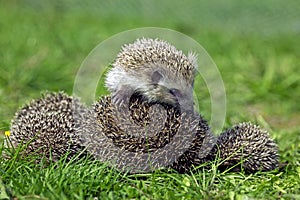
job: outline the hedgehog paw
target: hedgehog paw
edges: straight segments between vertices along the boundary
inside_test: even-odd
[[[125,105],[128,105],[129,103],[130,96],[129,96],[128,92],[123,91],[119,91],[117,92],[112,94],[112,103],[118,107]]]

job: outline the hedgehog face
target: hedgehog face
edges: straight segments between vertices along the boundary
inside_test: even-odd
[[[165,71],[160,70],[164,68],[158,67],[158,70],[150,70],[154,72],[149,74],[150,79],[149,84],[143,87],[135,89],[140,93],[147,99],[151,102],[156,102],[169,104],[175,106],[180,106],[181,109],[188,110],[193,110],[194,103],[193,98],[193,87],[184,80],[184,78],[179,75],[170,74]]]
[[[121,105],[126,102],[128,103],[130,98],[134,93],[138,93],[142,94],[144,98],[150,102],[166,103],[167,104],[176,106],[180,106],[181,109],[189,110],[193,110],[194,103],[193,98],[193,86],[189,81],[185,79],[181,72],[175,70],[171,70],[163,64],[159,63],[150,63],[137,67],[133,70],[126,70],[122,67],[115,67],[111,69],[107,75],[106,82],[106,86],[112,93],[112,99],[113,103],[117,105]]]
[[[193,83],[197,65],[197,56],[190,52],[187,57],[182,51],[178,50],[172,45],[167,42],[161,40],[148,38],[141,38],[143,39],[138,39],[133,43],[124,45],[118,55],[115,61],[112,65],[113,67],[108,73],[105,82],[106,87],[112,94],[112,102],[117,105],[121,105],[127,102],[133,93],[136,92],[143,94],[146,99],[162,103],[166,103],[174,105],[177,104],[181,106],[181,108],[192,110],[193,108]]]

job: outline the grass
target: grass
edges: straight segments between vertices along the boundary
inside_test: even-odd
[[[300,193],[300,68],[299,11],[299,7],[296,1],[283,2],[279,1],[266,1],[262,3],[238,2],[231,0],[226,5],[215,1],[198,3],[194,1],[185,8],[178,2],[170,4],[163,2],[156,10],[155,1],[151,4],[135,3],[103,3],[103,7],[99,4],[61,3],[54,1],[41,4],[36,1],[21,2],[13,1],[1,1],[0,16],[0,131],[9,130],[9,123],[17,109],[25,103],[40,96],[40,92],[45,90],[56,91],[63,90],[72,95],[73,82],[79,67],[86,56],[98,43],[119,32],[133,28],[148,26],[157,26],[170,28],[185,33],[199,42],[211,56],[219,68],[226,88],[227,102],[227,114],[225,128],[242,121],[253,121],[268,129],[279,146],[280,152],[280,161],[288,165],[281,170],[254,174],[234,173],[224,173],[216,170],[216,163],[209,163],[211,169],[200,169],[194,174],[180,174],[170,171],[158,171],[153,173],[132,175],[120,173],[104,164],[86,158],[78,161],[66,162],[63,158],[58,162],[47,165],[44,163],[36,164],[33,158],[8,160],[0,156],[1,193],[0,199],[11,197],[18,199],[92,199],[96,196],[100,199],[300,199]],[[196,94],[202,99],[200,107],[203,115],[209,119],[210,115],[210,98],[205,86],[198,84],[204,93]],[[99,93],[106,93],[101,88]],[[156,15],[152,14],[155,9]]]

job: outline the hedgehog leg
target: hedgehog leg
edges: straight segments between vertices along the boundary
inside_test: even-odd
[[[217,144],[211,152],[210,157],[211,160],[216,158],[220,158],[219,169],[229,169],[233,171],[239,171],[243,170],[246,172],[269,171],[274,169],[278,167],[278,148],[276,144],[269,136],[268,132],[262,129],[258,126],[252,124],[248,122],[249,123],[241,123],[227,130],[220,135],[217,141]]]

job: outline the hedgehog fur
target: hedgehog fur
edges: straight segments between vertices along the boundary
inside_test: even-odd
[[[80,143],[76,130],[80,127],[79,123],[85,118],[84,116],[88,111],[86,107],[81,104],[79,100],[68,95],[62,92],[58,93],[46,93],[41,98],[34,100],[17,111],[11,123],[10,130],[11,134],[9,137],[14,148],[17,148],[21,145],[26,145],[26,147],[22,153],[24,155],[32,154],[39,155],[44,155],[49,160],[55,161],[68,152],[70,157],[76,155],[85,148]]]
[[[136,70],[140,68],[144,68],[153,67],[150,65],[146,65],[151,63],[160,64],[164,64],[164,67],[174,75],[178,76],[178,75],[182,76],[191,84],[193,83],[195,75],[197,63],[197,59],[195,54],[189,53],[187,57],[182,51],[175,49],[177,48],[165,41],[157,39],[145,38],[135,40],[132,44],[125,44],[119,54],[118,54],[113,66],[122,68],[127,71],[132,70]]]

